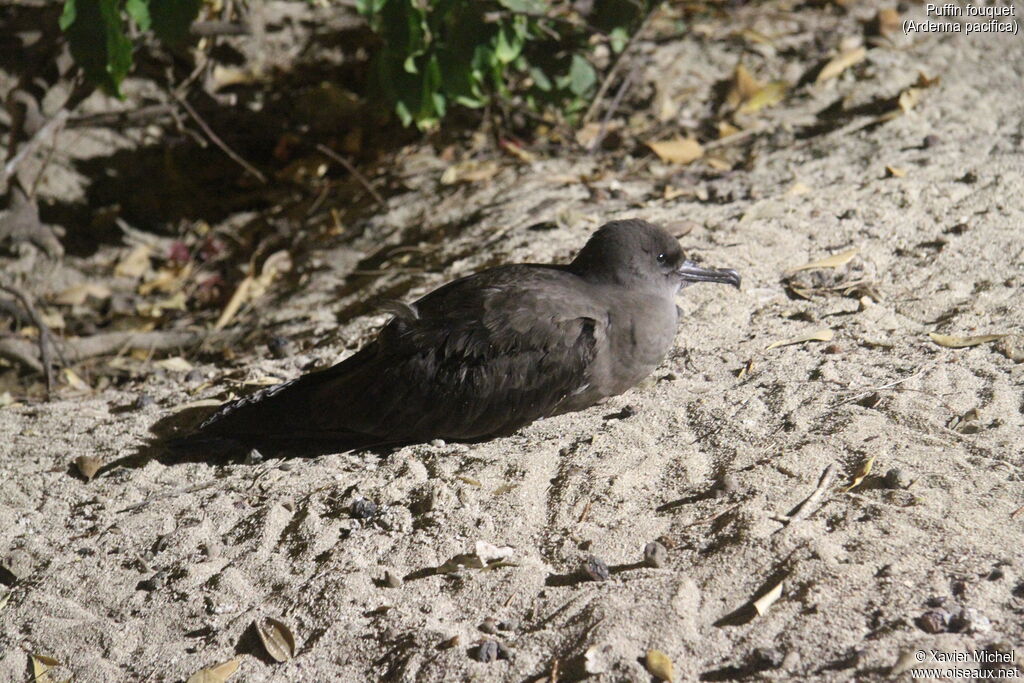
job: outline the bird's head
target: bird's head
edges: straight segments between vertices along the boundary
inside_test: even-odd
[[[710,282],[740,286],[741,278],[735,270],[706,268],[686,259],[676,239],[664,229],[642,220],[622,220],[608,223],[597,230],[570,265],[572,271],[588,280],[655,289],[661,292],[668,290],[673,294],[680,288],[696,282]]]

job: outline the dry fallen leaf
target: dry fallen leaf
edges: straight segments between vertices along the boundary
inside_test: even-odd
[[[812,192],[812,188],[804,183],[799,181],[794,183],[786,193],[787,196],[798,196]]]
[[[95,283],[82,283],[68,288],[55,295],[53,299],[53,303],[64,305],[81,305],[90,297],[100,300],[105,300],[111,296],[111,290],[107,287],[101,284]]]
[[[1002,334],[995,334],[971,336],[962,337],[946,335],[935,333],[929,333],[930,338],[938,345],[948,348],[962,348],[971,347],[999,340],[1008,335]]]
[[[33,683],[56,683],[50,673],[51,668],[62,666],[60,662],[54,658],[43,655],[34,654],[30,655],[32,666],[33,677],[32,679]]]
[[[854,247],[848,250],[789,269],[784,275],[788,276],[803,270],[836,268],[845,264],[859,253],[859,248]]]
[[[228,303],[223,310],[214,326],[215,331],[222,329],[229,324],[244,302],[248,299],[249,291],[255,282],[255,278],[251,275],[247,275],[239,284]]]
[[[263,645],[268,654],[277,662],[285,662],[292,658],[295,652],[295,643],[293,635],[287,626],[280,621],[270,617],[265,617],[262,623],[257,623],[256,630]]]
[[[78,391],[88,392],[92,389],[82,378],[69,368],[64,368],[62,373],[67,384]]]
[[[168,371],[177,372],[187,372],[193,369],[193,365],[185,359],[179,356],[159,360],[154,364],[157,366]]]
[[[829,328],[823,328],[786,340],[777,341],[766,347],[766,351],[776,348],[789,345],[802,343],[810,341],[831,341],[834,337],[834,331]]]
[[[847,492],[858,486],[870,473],[876,456],[871,456],[861,464],[850,485],[842,489],[842,491]]]
[[[755,600],[752,604],[755,610],[759,616],[764,616],[770,608],[782,595],[783,585],[784,581],[781,580],[759,598]]]
[[[670,163],[685,165],[697,160],[704,156],[703,146],[695,139],[678,137],[674,140],[661,142],[648,142],[647,144],[661,160]]]
[[[843,71],[865,59],[867,52],[864,47],[859,47],[854,49],[846,51],[829,61],[823,68],[816,78],[816,82],[820,83],[830,79],[838,77]]]
[[[871,27],[874,32],[884,37],[888,37],[889,35],[897,32],[901,26],[900,15],[899,11],[893,8],[883,8],[878,11]]]
[[[665,654],[658,650],[652,649],[647,651],[645,659],[646,667],[650,674],[662,681],[672,682],[674,679],[674,669],[672,660]]]
[[[763,88],[763,87],[741,62],[734,69],[732,85],[726,96],[726,104],[732,108],[736,108],[743,103],[747,101]]]
[[[150,264],[151,248],[145,245],[138,245],[133,249],[119,262],[115,268],[115,275],[133,278],[139,278],[149,270]]]
[[[216,665],[210,668],[200,670],[188,678],[186,683],[223,683],[237,671],[241,661],[238,657]]]
[[[87,482],[91,480],[102,466],[102,460],[94,456],[82,455],[76,458],[74,462],[81,475],[85,478]]]
[[[470,183],[488,180],[495,176],[500,169],[499,163],[489,160],[485,161],[469,160],[449,166],[443,173],[440,181],[442,185],[453,185],[459,183]]]
[[[784,99],[790,85],[785,81],[777,80],[769,83],[763,87],[746,101],[743,105],[739,107],[738,112],[742,114],[751,114],[779,103]]]
[[[907,171],[901,168],[889,165],[888,164],[885,168],[887,176],[892,177],[901,178],[907,176]]]

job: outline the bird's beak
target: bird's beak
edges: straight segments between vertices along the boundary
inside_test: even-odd
[[[704,282],[708,282],[726,284],[739,288],[741,283],[741,278],[737,271],[730,269],[726,269],[704,268],[691,261],[684,261],[677,271],[676,271],[683,283]]]

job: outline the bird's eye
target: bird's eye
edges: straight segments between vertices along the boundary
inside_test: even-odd
[[[663,253],[659,253],[657,256],[657,262],[662,265],[666,264],[668,260],[667,254]]]

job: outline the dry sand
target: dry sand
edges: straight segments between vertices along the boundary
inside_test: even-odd
[[[162,372],[121,389],[0,411],[0,555],[25,562],[21,580],[0,592],[0,681],[28,680],[28,653],[52,655],[81,681],[179,681],[203,667],[241,655],[236,681],[538,680],[557,668],[562,679],[649,681],[644,654],[654,648],[673,659],[677,680],[882,680],[905,652],[1018,649],[1024,632],[1024,513],[1024,410],[1022,353],[1024,264],[1024,43],[1020,37],[932,35],[869,51],[866,66],[789,103],[750,169],[714,179],[670,179],[671,169],[645,159],[586,185],[559,180],[593,170],[593,161],[567,160],[506,168],[489,182],[443,188],[443,163],[423,153],[402,160],[412,188],[370,221],[361,237],[319,252],[300,292],[265,302],[271,326],[297,340],[299,352],[274,361],[265,347],[239,349],[242,378],[293,377],[312,361],[325,363],[350,352],[386,319],[360,303],[381,293],[411,299],[446,281],[496,262],[565,260],[604,220],[636,216],[663,223],[692,222],[682,244],[707,264],[738,268],[745,277],[743,290],[692,286],[679,297],[684,314],[675,349],[647,383],[590,410],[535,423],[512,436],[476,445],[428,443],[391,452],[229,464],[206,462],[117,467],[87,484],[70,472],[71,460],[84,453],[112,461],[132,454],[154,422],[196,398],[223,397],[225,367],[199,365],[210,383],[199,390],[179,373]],[[694,113],[736,62],[730,42],[692,37],[651,49],[648,80],[696,90]],[[909,114],[875,126],[862,115],[812,137],[798,134],[821,109],[844,95],[852,105],[895,95],[916,81],[918,69],[940,78]],[[382,245],[431,244],[431,272],[386,275],[339,299],[339,283]],[[788,297],[781,280],[788,268],[854,247],[860,255],[825,278],[806,272],[807,285],[863,281],[856,291]],[[264,656],[251,624],[264,616],[280,618],[295,634],[297,655],[281,665]],[[480,542],[513,548],[510,567],[431,572]],[[1017,335],[998,343],[951,350],[932,342],[927,333]],[[833,464],[837,478],[801,521],[784,522]],[[501,639],[511,658],[480,664],[470,656],[481,638]],[[837,36],[856,33],[871,6],[844,18],[815,14]],[[591,554],[613,567],[610,581],[588,581],[577,570]],[[760,71],[785,77],[788,61],[780,52],[747,58]],[[659,538],[669,551],[661,569],[639,566],[645,544]],[[834,330],[833,341],[765,347],[822,328]],[[353,519],[350,505],[361,496],[381,506],[372,519]],[[761,616],[749,604],[782,580],[781,595]],[[840,493],[868,457],[874,469],[856,489]],[[479,627],[489,617],[511,628],[488,636]],[[674,200],[663,200],[665,183],[690,190]],[[125,411],[144,392],[155,404]],[[396,588],[383,581],[387,570],[406,580]],[[544,220],[558,223],[555,230],[529,229]],[[889,178],[886,165],[907,171]]]

